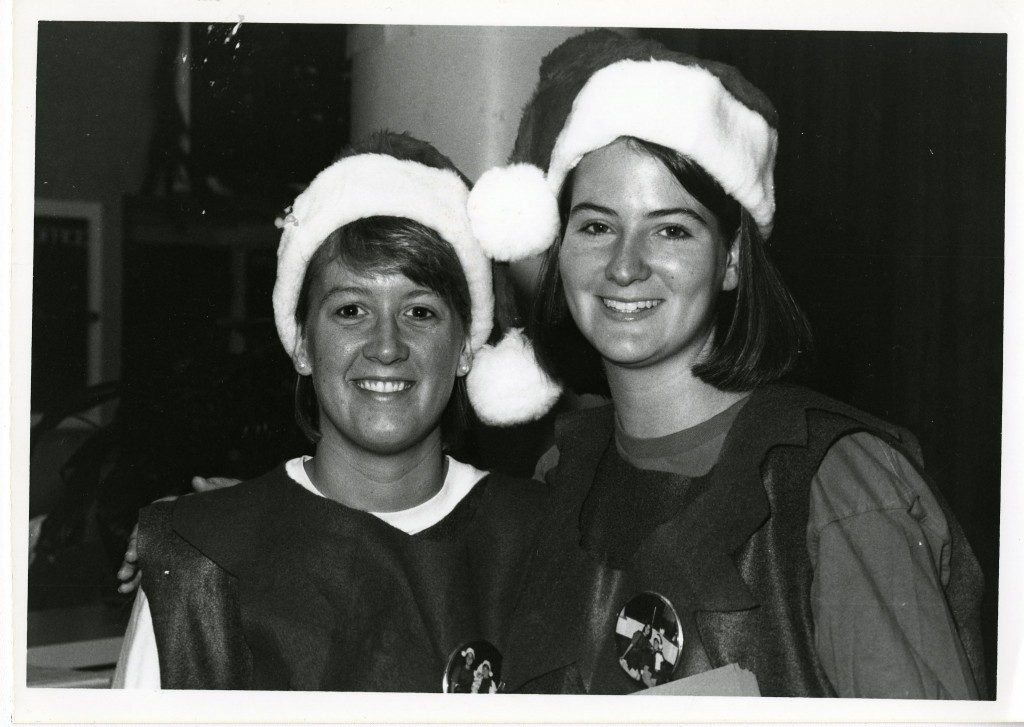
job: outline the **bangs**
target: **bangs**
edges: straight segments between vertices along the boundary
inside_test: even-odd
[[[300,328],[304,327],[308,311],[308,288],[327,264],[337,260],[352,271],[362,275],[386,275],[401,274],[413,282],[434,292],[454,311],[468,332],[472,321],[469,287],[460,261],[453,247],[430,228],[406,218],[380,216],[360,219],[338,229],[329,235],[309,262],[296,309],[296,318]]]
[[[430,228],[407,218],[378,216],[360,219],[337,229],[326,238],[308,264],[294,315],[300,330],[304,332],[310,307],[309,296],[313,283],[328,264],[336,260],[359,275],[403,275],[414,283],[435,292],[457,316],[466,332],[470,330],[472,319],[470,291],[462,265],[453,247]],[[442,444],[447,452],[457,446],[467,426],[469,408],[464,377],[457,377],[451,398],[441,417]],[[298,426],[311,442],[316,443],[320,439],[318,403],[310,376],[298,376],[295,395],[295,415]]]

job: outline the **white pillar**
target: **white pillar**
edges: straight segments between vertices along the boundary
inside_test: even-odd
[[[581,33],[583,28],[530,27],[430,26],[350,26],[348,37],[348,51],[352,61],[352,140],[381,128],[407,133],[432,143],[473,181],[489,167],[505,162],[513,146],[521,112],[537,82],[541,58],[568,37]]]

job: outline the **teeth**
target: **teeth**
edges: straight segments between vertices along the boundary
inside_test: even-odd
[[[380,380],[365,379],[355,381],[356,387],[369,391],[377,393],[393,393],[411,388],[412,383],[407,381],[390,381]]]
[[[627,313],[633,313],[641,310],[650,309],[660,305],[661,301],[657,300],[629,301],[631,302],[619,301],[606,298],[602,298],[604,305],[609,308],[618,312]]]

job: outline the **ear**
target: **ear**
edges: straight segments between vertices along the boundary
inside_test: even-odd
[[[304,376],[311,375],[312,371],[311,358],[309,354],[307,339],[304,332],[300,331],[300,335],[292,355],[293,366],[298,374]]]
[[[724,274],[722,284],[722,291],[729,291],[734,290],[738,286],[739,278],[740,240],[740,234],[738,231],[728,251],[725,266]]]
[[[469,337],[467,336],[464,341],[459,357],[457,373],[457,377],[463,377],[468,374],[472,367],[473,354]]]

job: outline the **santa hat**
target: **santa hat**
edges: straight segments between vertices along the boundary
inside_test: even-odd
[[[285,218],[278,222],[283,231],[278,251],[277,276],[273,294],[274,315],[279,336],[288,355],[294,357],[300,335],[295,313],[306,269],[315,252],[334,230],[357,220],[378,215],[411,219],[433,230],[454,248],[468,283],[471,303],[470,345],[475,357],[466,383],[471,404],[481,420],[488,424],[507,425],[532,420],[544,414],[559,396],[560,388],[538,368],[530,345],[515,328],[494,346],[486,344],[493,330],[494,298],[491,263],[473,234],[467,214],[468,188],[460,173],[428,144],[407,136],[384,133],[379,137],[381,149],[395,136],[403,147],[418,146],[451,165],[449,169],[439,168],[381,153],[364,153],[343,157],[322,171],[296,199]]]
[[[469,213],[474,232],[491,259],[513,262],[541,252],[551,245],[559,233],[557,197],[566,178],[584,155],[627,135],[670,148],[694,160],[749,212],[764,236],[770,235],[775,210],[773,173],[777,142],[777,115],[770,101],[732,67],[671,51],[655,41],[628,40],[609,31],[594,31],[568,40],[543,60],[538,88],[524,112],[511,165],[486,171],[470,194]]]

